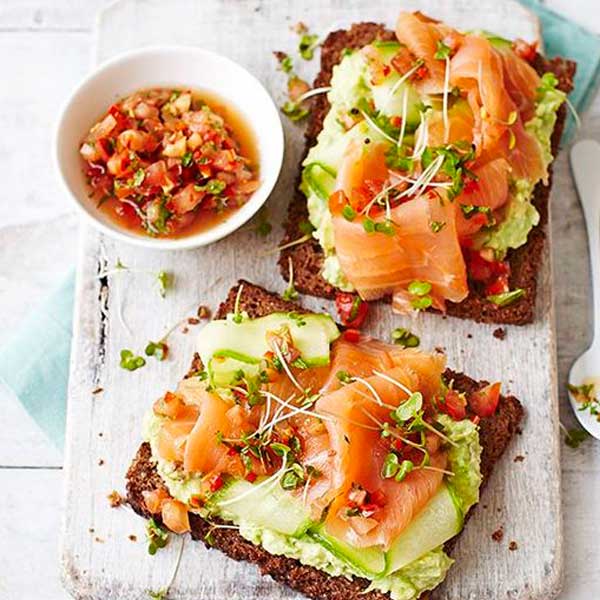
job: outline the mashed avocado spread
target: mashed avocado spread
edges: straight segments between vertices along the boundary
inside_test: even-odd
[[[313,235],[319,242],[325,254],[325,262],[322,275],[332,286],[351,292],[352,287],[343,274],[335,254],[333,227],[328,205],[329,194],[334,191],[335,179],[345,149],[352,138],[368,138],[387,141],[365,121],[360,121],[357,126],[347,128],[349,111],[366,102],[372,102],[376,111],[383,115],[401,114],[400,102],[406,89],[408,104],[406,119],[409,136],[419,123],[419,111],[423,106],[423,101],[408,81],[396,86],[400,77],[392,67],[390,75],[375,86],[371,81],[366,60],[360,51],[348,52],[334,69],[328,98],[331,108],[325,119],[316,144],[309,152],[304,162],[301,189],[306,196],[310,222],[315,228]],[[476,238],[477,246],[493,248],[500,258],[511,248],[516,248],[526,243],[528,233],[539,221],[539,214],[531,202],[533,190],[537,181],[513,179],[510,183],[510,198],[506,205],[505,212],[498,224],[483,231]],[[545,75],[538,93],[534,116],[525,125],[526,130],[535,136],[541,145],[546,166],[552,161],[551,137],[556,121],[558,108],[565,100],[565,94],[556,89],[556,80]],[[371,46],[388,66],[399,46],[394,42],[374,42]]]
[[[463,516],[478,500],[481,480],[480,465],[481,449],[477,427],[469,420],[455,421],[444,415],[440,415],[439,420],[445,434],[457,444],[449,450],[449,468],[456,474],[446,480]],[[259,544],[272,554],[284,555],[298,560],[302,563],[319,569],[333,576],[344,576],[348,578],[365,575],[322,545],[307,533],[297,537],[287,535],[253,524],[251,519],[238,519],[236,523],[242,536],[255,544]],[[389,593],[394,600],[414,600],[424,591],[435,588],[443,579],[453,562],[441,546],[425,553],[417,559],[391,574],[384,577],[372,579],[370,588]],[[190,476],[168,461],[158,458],[157,441],[161,418],[150,411],[144,421],[144,438],[150,443],[159,473],[173,497],[187,504],[192,496],[200,491],[200,476]]]

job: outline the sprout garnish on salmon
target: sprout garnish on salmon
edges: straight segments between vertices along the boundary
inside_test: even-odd
[[[460,498],[465,468],[477,487],[470,489],[476,499],[480,478],[477,421],[494,413],[499,397],[499,383],[467,396],[454,389],[453,382],[444,380],[445,356],[384,343],[360,334],[348,340],[326,314],[275,313],[255,320],[240,311],[241,285],[233,312],[226,319],[209,322],[200,335],[197,348],[206,372],[182,381],[175,392],[168,392],[156,402],[147,422],[147,438],[167,490],[147,495],[146,508],[177,532],[189,530],[189,513],[196,513],[212,522],[220,518],[246,535],[258,528],[310,545],[333,560],[341,560],[350,576],[368,577],[375,587],[384,585],[383,578],[401,577],[400,569],[385,573],[386,557],[394,555],[395,543],[431,502],[445,502],[445,518],[459,522],[472,502]],[[363,551],[382,567],[364,566],[351,557]],[[347,306],[349,323],[359,317],[360,300],[353,314],[351,294]],[[423,548],[423,554],[438,549],[447,537]],[[466,451],[471,458],[469,465],[456,462]],[[427,283],[415,281],[413,288],[428,289]],[[286,519],[273,521],[273,514],[283,514]]]
[[[343,292],[356,291],[365,301],[392,295],[394,309],[400,313],[424,309],[412,304],[407,288],[412,280],[428,281],[432,286],[430,306],[444,312],[447,302],[461,303],[473,288],[489,299],[490,305],[503,306],[519,301],[525,292],[511,289],[507,252],[526,243],[529,230],[539,222],[539,214],[531,202],[536,183],[546,181],[551,160],[550,140],[559,107],[567,99],[553,74],[538,75],[531,64],[537,53],[522,53],[523,43],[512,43],[478,32],[462,33],[419,13],[401,13],[396,23],[396,42],[374,42],[357,51],[347,52],[333,71],[328,97],[330,109],[316,143],[305,158],[301,190],[306,194],[309,216],[325,255],[324,277]]]

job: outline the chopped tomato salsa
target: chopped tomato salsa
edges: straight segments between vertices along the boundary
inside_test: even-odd
[[[111,218],[128,229],[160,237],[186,235],[211,226],[244,204],[259,186],[257,163],[253,156],[253,148],[238,118],[229,110],[224,110],[220,103],[208,102],[205,94],[200,95],[187,90],[154,89],[137,92],[113,104],[102,118],[90,130],[80,148],[93,199]]]

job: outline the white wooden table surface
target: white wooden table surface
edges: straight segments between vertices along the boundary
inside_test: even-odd
[[[0,198],[0,344],[5,342],[31,308],[64,276],[75,261],[77,222],[55,180],[50,161],[50,144],[54,119],[69,90],[87,71],[92,61],[94,12],[108,4],[110,0],[0,0],[0,180],[4,186]],[[62,490],[61,453],[51,446],[11,393],[0,386],[0,583],[0,600],[66,600],[58,578],[57,536],[60,520]],[[562,466],[565,546],[565,583],[561,600],[594,600],[600,597],[600,520],[596,509],[600,504],[600,444],[588,441],[577,450],[563,447]],[[585,238],[581,213],[572,195],[568,199],[554,198],[553,248],[556,291],[559,369],[561,389],[571,360],[589,343],[589,269],[585,252]],[[600,6],[596,0],[546,0],[547,5],[600,33]],[[600,97],[584,119],[583,131],[600,139]],[[563,393],[561,400],[561,419],[567,427],[575,424]],[[570,177],[565,154],[561,155],[556,168],[556,177]],[[532,494],[531,509],[536,510]]]

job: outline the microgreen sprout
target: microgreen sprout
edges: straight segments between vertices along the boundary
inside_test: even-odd
[[[300,39],[298,48],[300,56],[305,60],[311,60],[314,56],[314,51],[318,45],[318,37],[316,34],[312,34],[304,33]]]
[[[173,570],[169,581],[165,587],[157,591],[147,590],[148,596],[153,600],[167,600],[169,592],[177,576],[178,571],[180,566],[185,542],[185,538],[181,536],[181,540],[179,550]]]
[[[521,288],[518,288],[507,292],[491,295],[486,297],[487,300],[500,307],[508,306],[509,305],[524,297],[526,294],[525,290]]]
[[[298,293],[295,288],[294,283],[294,279],[293,262],[291,256],[288,256],[289,276],[288,281],[288,285],[286,289],[282,295],[283,299],[287,301],[292,301],[298,299]]]
[[[392,342],[405,348],[411,348],[418,347],[420,343],[419,337],[409,331],[408,329],[400,327],[393,330],[392,333]]]
[[[148,553],[153,556],[160,549],[165,547],[169,541],[169,532],[158,525],[154,518],[150,518],[146,525],[146,535],[148,543]]]
[[[161,361],[165,360],[168,354],[168,346],[164,340],[160,340],[157,342],[150,341],[147,345],[145,349],[145,354],[148,356],[152,356]]]
[[[120,353],[120,367],[130,371],[134,371],[144,366],[147,363],[143,357],[134,355],[132,351],[128,349],[123,349]]]

